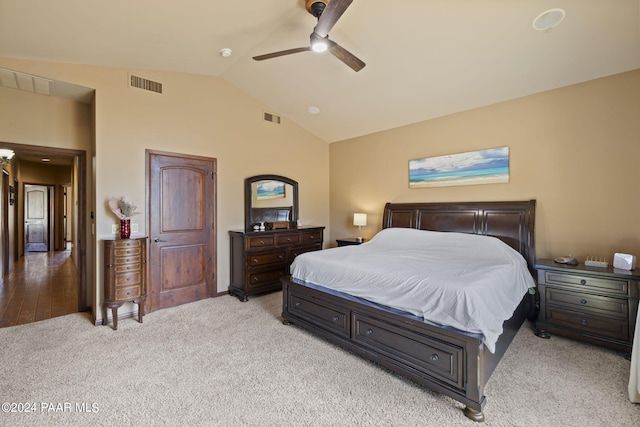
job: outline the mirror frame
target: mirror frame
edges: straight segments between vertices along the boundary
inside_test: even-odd
[[[266,174],[262,175],[258,175],[246,178],[245,181],[245,232],[254,231],[252,225],[254,222],[252,212],[252,184],[259,181],[270,180],[281,181],[292,186],[293,190],[293,203],[291,215],[291,222],[295,228],[296,227],[298,216],[298,182],[292,179],[283,176],[270,174]]]

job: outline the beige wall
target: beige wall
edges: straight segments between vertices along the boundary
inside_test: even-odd
[[[385,202],[420,202],[514,200],[537,199],[536,245],[538,258],[570,253],[582,260],[587,255],[607,258],[611,262],[614,251],[640,255],[640,200],[637,196],[640,152],[640,70],[631,72],[538,94],[511,101],[353,139],[331,144],[331,239],[357,236],[357,227],[351,225],[353,212],[368,212],[370,224],[362,230],[364,237],[371,237],[380,227]],[[408,189],[408,160],[503,146],[508,146],[510,151],[510,183],[501,184],[415,189]]]
[[[276,113],[255,99],[219,79],[207,76],[42,62],[0,58],[0,67],[11,69],[96,89],[93,109],[95,116],[95,206],[89,208],[96,212],[96,274],[91,278],[96,290],[95,306],[100,306],[102,290],[100,240],[111,236],[111,225],[117,221],[104,202],[111,196],[123,196],[138,205],[142,214],[132,218],[142,232],[145,228],[145,149],[149,149],[217,158],[217,224],[218,236],[217,283],[219,292],[225,291],[229,283],[229,229],[241,229],[244,225],[244,178],[259,174],[276,174],[286,176],[299,181],[301,221],[306,224],[326,225],[329,234],[329,145],[283,117],[281,125],[264,122],[262,116],[265,111]],[[163,83],[163,95],[128,87],[127,82],[129,72]],[[24,137],[28,130],[7,130],[0,124],[0,141],[19,142],[30,139]],[[47,121],[47,117],[33,116],[30,121]],[[100,319],[100,309],[95,315]]]

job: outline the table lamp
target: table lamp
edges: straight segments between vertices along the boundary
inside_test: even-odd
[[[359,237],[358,235],[357,241],[362,242],[363,240],[361,233],[362,226],[366,226],[367,224],[367,214],[365,213],[354,213],[353,223],[354,225],[359,227]]]

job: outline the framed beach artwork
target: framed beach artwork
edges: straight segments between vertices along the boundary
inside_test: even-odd
[[[445,186],[454,186],[484,184],[509,183],[509,147],[498,148],[441,156],[410,160],[409,165],[409,188],[421,188]]]
[[[262,200],[282,198],[286,198],[285,189],[285,183],[281,181],[269,180],[257,182],[257,186],[256,196],[257,200]]]

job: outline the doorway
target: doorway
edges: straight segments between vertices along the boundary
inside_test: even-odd
[[[9,178],[13,185],[9,192],[9,198],[3,190],[3,199],[9,199],[8,241],[3,239],[2,263],[9,263],[10,267],[5,278],[5,285],[0,290],[0,317],[12,310],[11,304],[18,304],[15,297],[36,284],[40,287],[42,278],[36,278],[38,272],[45,267],[58,266],[64,278],[65,308],[66,312],[81,312],[87,310],[93,295],[88,295],[86,280],[87,274],[87,235],[86,226],[88,217],[86,187],[87,178],[86,151],[1,142],[0,147],[15,151],[15,159],[6,168],[9,172]],[[72,169],[71,183],[66,186],[44,183],[41,196],[35,196],[28,201],[25,180],[29,181],[27,170],[30,163],[42,163],[43,157],[50,161],[46,164],[40,164],[42,168],[54,168],[66,165]],[[25,218],[48,216],[48,231],[26,232]],[[21,322],[26,323],[47,318],[46,309],[38,309],[37,320],[21,313]],[[41,252],[28,252],[25,243],[27,234],[31,235],[28,242],[39,241]],[[64,222],[54,222],[51,212],[54,208],[60,212],[64,212]],[[61,309],[54,309],[61,304],[52,302],[51,307],[52,317],[63,314]],[[46,278],[56,277],[52,281],[52,285],[62,277],[51,273]],[[60,244],[51,237],[61,235]],[[53,291],[51,302],[55,300],[56,287]],[[34,215],[24,212],[28,207]],[[10,326],[15,323],[6,323],[0,326]],[[39,209],[43,210],[40,215],[35,213]],[[43,290],[41,294],[50,295]],[[30,202],[37,202],[33,207]],[[36,258],[27,255],[41,256]],[[69,298],[70,293],[76,294]]]

